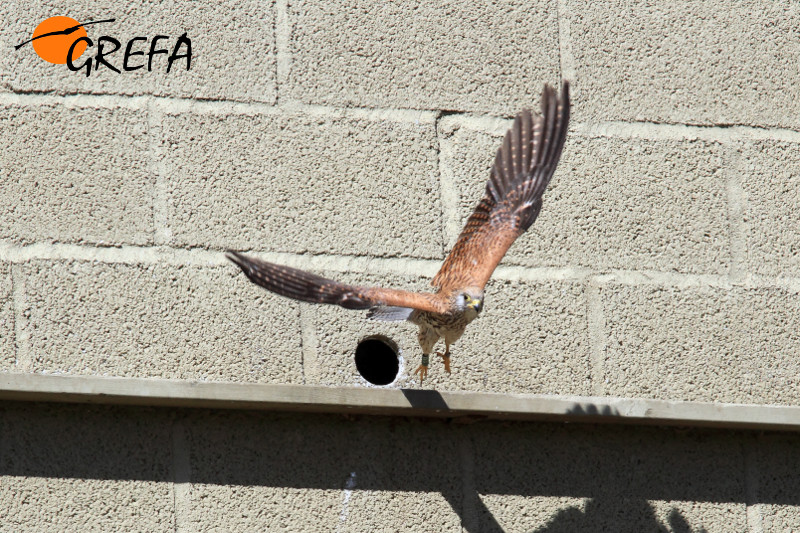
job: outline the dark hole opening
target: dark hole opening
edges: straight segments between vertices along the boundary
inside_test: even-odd
[[[355,361],[358,372],[367,381],[375,385],[386,385],[392,383],[399,373],[399,363],[397,353],[397,346],[388,338],[376,336],[363,339],[358,343],[355,354]]]

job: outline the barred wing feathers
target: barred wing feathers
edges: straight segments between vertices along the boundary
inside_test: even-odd
[[[334,304],[349,309],[367,309],[380,306],[402,307],[440,313],[445,312],[447,308],[445,301],[436,295],[428,293],[419,293],[383,288],[354,286],[327,279],[305,271],[256,259],[230,250],[225,256],[237,265],[252,282],[280,295],[297,300],[313,303]]]
[[[518,237],[528,229],[537,217],[542,205],[542,196],[552,177],[561,155],[567,132],[570,112],[569,85],[564,81],[559,99],[550,86],[545,86],[542,97],[542,115],[534,118],[528,109],[518,115],[497,152],[484,195],[468,220],[453,249],[432,281],[433,285],[445,292],[467,287],[483,288],[508,249]]]

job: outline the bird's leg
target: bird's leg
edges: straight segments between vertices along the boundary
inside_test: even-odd
[[[421,364],[416,370],[413,374],[419,374],[420,378],[420,385],[427,375],[428,371],[429,359],[429,354],[423,354],[422,357]]]
[[[450,360],[449,343],[446,343],[446,349],[444,353],[436,352],[436,355],[440,356],[442,359],[447,373],[451,373]]]

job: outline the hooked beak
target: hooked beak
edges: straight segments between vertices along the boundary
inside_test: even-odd
[[[482,308],[482,300],[476,299],[471,299],[468,305],[468,306],[473,308],[478,313],[480,313]]]

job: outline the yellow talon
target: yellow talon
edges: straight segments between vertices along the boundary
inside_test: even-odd
[[[416,370],[413,374],[419,374],[420,378],[420,383],[421,385],[426,376],[427,377],[428,370],[428,366],[427,365],[423,365],[421,364]]]
[[[440,352],[436,352],[436,355],[440,356],[443,360],[444,366],[445,366],[445,370],[447,373],[451,373],[450,362],[450,357],[449,352],[442,353]]]

